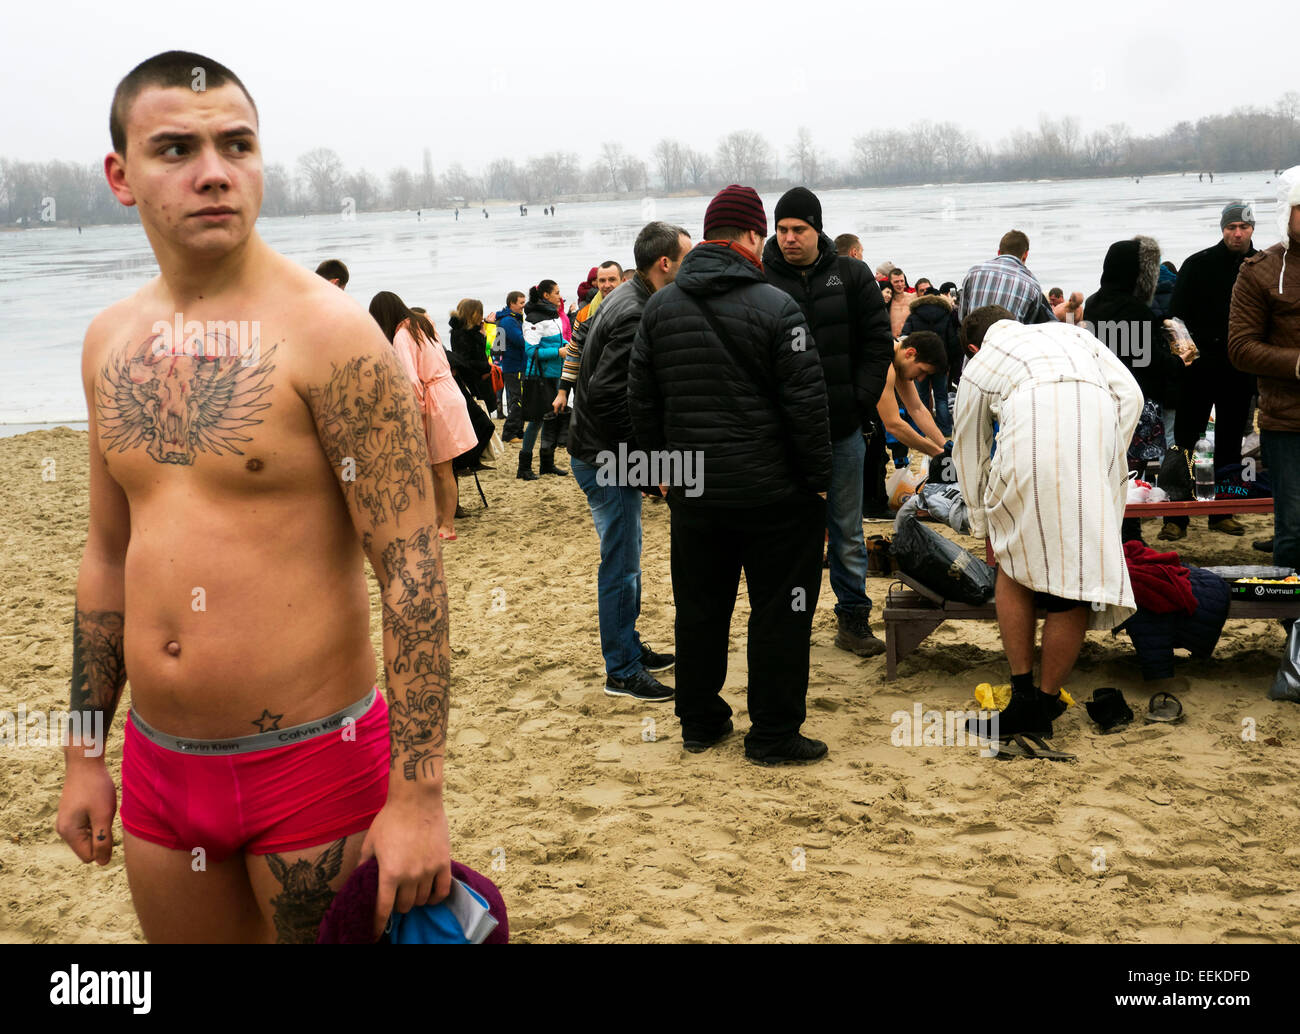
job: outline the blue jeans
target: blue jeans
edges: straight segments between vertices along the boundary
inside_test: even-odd
[[[871,602],[865,593],[865,581],[868,571],[868,561],[863,535],[862,513],[863,497],[863,469],[867,446],[859,429],[849,435],[832,443],[832,475],[827,500],[827,522],[830,583],[836,597],[835,613],[839,615],[860,607],[871,608]]]
[[[1273,561],[1275,565],[1300,569],[1300,432],[1287,432],[1264,430],[1260,432],[1262,456],[1266,465],[1274,496],[1274,532]]]
[[[571,456],[571,472],[586,495],[600,542],[600,561],[598,575],[598,612],[601,644],[607,675],[623,680],[642,670],[640,639],[635,627],[641,604],[641,579],[640,560],[642,545],[641,511],[643,494],[637,489],[597,483],[597,467]]]
[[[922,403],[933,410],[936,424],[944,436],[951,437],[953,429],[948,397],[948,383],[946,374],[941,377],[923,377],[916,382],[916,387]]]

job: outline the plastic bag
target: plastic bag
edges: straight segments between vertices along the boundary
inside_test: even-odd
[[[908,517],[897,524],[892,544],[892,549],[900,570],[945,599],[977,606],[986,603],[993,597],[995,589],[995,573],[987,564],[958,545],[926,527],[914,517]]]
[[[1269,699],[1300,702],[1300,622],[1295,622],[1290,628],[1287,638],[1285,655],[1267,695]]]
[[[896,469],[886,481],[885,487],[889,507],[897,512],[910,496],[914,495],[925,480],[923,475],[915,474],[907,467]]]

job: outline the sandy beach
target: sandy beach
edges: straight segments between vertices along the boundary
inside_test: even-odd
[[[825,578],[815,621],[807,733],[829,742],[830,758],[808,768],[764,769],[745,762],[740,734],[705,755],[685,754],[671,704],[643,705],[606,697],[596,623],[596,535],[582,494],[571,477],[516,482],[513,449],[482,480],[491,507],[484,512],[470,482],[461,489],[469,513],[444,553],[452,611],[453,687],[447,798],[454,856],[497,880],[509,905],[512,936],[519,942],[721,941],[1300,942],[1300,809],[1296,770],[1300,707],[1264,698],[1284,646],[1284,632],[1272,621],[1230,621],[1213,660],[1179,665],[1186,721],[1099,736],[1081,707],[1096,686],[1119,686],[1137,711],[1147,699],[1127,636],[1091,633],[1069,689],[1080,704],[1060,719],[1054,745],[1079,754],[1077,764],[984,759],[974,747],[895,747],[893,712],[965,707],[978,683],[1008,681],[994,623],[945,625],[902,664],[897,682],[884,682],[884,658],[861,660],[834,648],[833,595]],[[87,524],[86,433],[58,428],[0,440],[2,570],[0,574],[0,709],[67,708],[74,587]],[[53,830],[63,771],[57,748],[0,749],[0,942],[139,942],[115,821],[113,862],[105,869],[80,864]],[[667,507],[645,503],[642,636],[657,649],[673,648]],[[1244,539],[1212,534],[1197,520],[1179,553],[1197,564],[1265,562],[1249,543],[1271,533],[1271,517],[1249,516]],[[726,694],[744,731],[746,600],[737,604]],[[119,777],[125,698],[110,736],[109,771]],[[378,594],[372,579],[372,641],[380,643]],[[867,588],[879,606],[890,580],[872,578]]]

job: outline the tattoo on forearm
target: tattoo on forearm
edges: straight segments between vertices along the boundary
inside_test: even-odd
[[[330,379],[324,387],[310,389],[308,400],[325,454],[339,472],[345,497],[372,522],[379,525],[390,520],[400,524],[400,516],[415,499],[424,500],[431,471],[423,428],[410,383],[394,353],[380,356],[359,356],[341,365],[334,362]]]
[[[99,711],[103,713],[105,730],[111,724],[126,678],[123,641],[124,615],[118,611],[83,611],[78,608],[74,611],[73,658],[70,698],[70,711]]]
[[[265,855],[271,873],[282,887],[282,892],[270,899],[278,943],[315,943],[320,924],[335,895],[329,884],[341,871],[346,837],[331,843],[313,862],[303,857],[288,863],[278,854]]]
[[[395,643],[388,669],[387,685],[391,712],[391,767],[402,761],[403,775],[408,781],[433,772],[433,760],[444,756],[450,675],[447,598],[434,538],[434,527],[421,528],[408,538],[394,538],[383,551],[382,564],[389,589],[384,598],[384,624]],[[401,586],[400,597],[390,599],[397,585]]]
[[[217,331],[204,343],[214,355],[154,354],[155,336],[133,350],[124,349],[110,358],[101,371],[96,388],[97,423],[106,451],[124,452],[144,444],[147,454],[159,463],[193,465],[198,452],[244,454],[239,446],[252,440],[245,431],[263,422],[260,414],[271,406],[263,397],[273,389],[275,345],[261,352],[257,361],[248,363],[228,337]]]

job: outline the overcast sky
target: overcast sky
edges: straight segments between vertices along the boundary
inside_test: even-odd
[[[1121,120],[1140,134],[1241,105],[1269,106],[1297,86],[1294,19],[1281,4],[1095,0],[1085,3],[894,2],[693,0],[600,2],[488,0],[478,3],[379,0],[282,4],[269,0],[180,5],[173,0],[132,0],[128,3],[17,3],[0,13],[0,156],[29,160],[98,160],[110,149],[106,118],[114,85],[140,60],[166,49],[191,49],[232,67],[259,105],[265,160],[292,165],[300,153],[319,145],[336,149],[347,167],[381,175],[398,164],[418,169],[426,145],[439,172],[458,159],[472,171],[498,155],[528,156],[559,148],[595,158],[602,140],[616,140],[643,156],[666,134],[710,151],[729,129],[758,129],[783,156],[798,126],[807,125],[821,151],[843,160],[855,135],[876,128],[904,128],[916,119],[952,120],[995,146],[1011,129],[1036,127],[1040,113],[1079,115],[1085,132]]]

